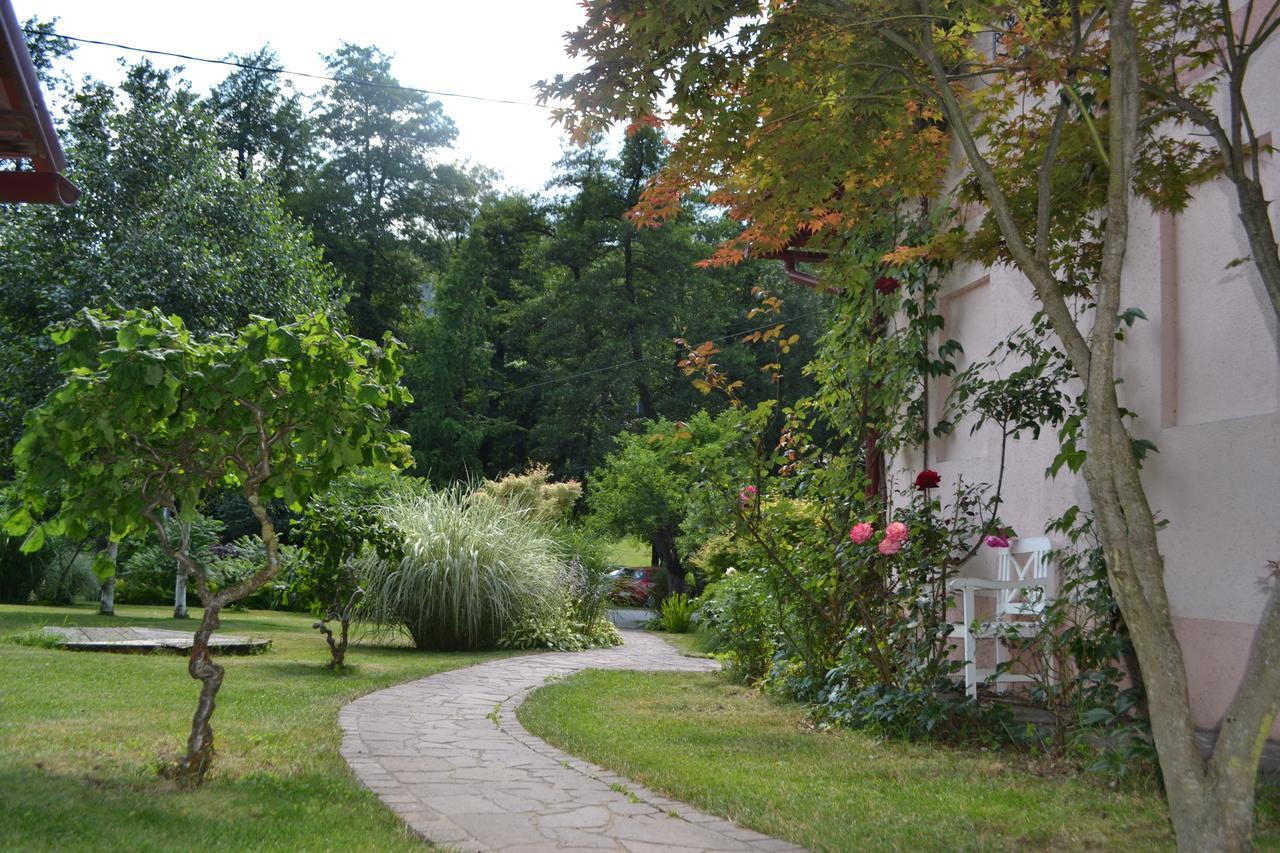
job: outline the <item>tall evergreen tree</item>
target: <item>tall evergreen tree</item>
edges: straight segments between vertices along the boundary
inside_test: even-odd
[[[229,55],[228,60],[242,64],[213,89],[209,98],[209,106],[215,117],[217,139],[222,149],[233,154],[239,174],[244,179],[255,168],[269,175],[279,186],[286,197],[298,192],[307,173],[315,164],[315,133],[299,94],[280,78],[277,54],[268,45],[245,55]]]
[[[329,259],[354,285],[349,309],[357,332],[373,339],[397,325],[420,300],[431,269],[443,262],[446,239],[458,227],[453,213],[458,169],[434,165],[436,152],[452,143],[457,131],[438,101],[400,87],[391,70],[391,57],[376,48],[344,43],[336,52],[325,57],[328,73],[338,81],[325,87],[314,115],[324,161],[299,208],[312,226]]]

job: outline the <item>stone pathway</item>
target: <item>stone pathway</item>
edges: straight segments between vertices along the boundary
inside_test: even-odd
[[[558,850],[615,850],[648,853],[663,851],[793,851],[801,849],[745,829],[664,797],[594,765],[565,754],[528,733],[515,718],[515,710],[528,693],[551,680],[585,669],[708,671],[717,667],[713,661],[682,656],[663,640],[640,631],[623,630],[624,646],[581,653],[547,653],[491,662],[440,674],[364,696],[342,709],[339,720],[345,732],[341,753],[362,781],[427,840],[456,850],[525,853]]]

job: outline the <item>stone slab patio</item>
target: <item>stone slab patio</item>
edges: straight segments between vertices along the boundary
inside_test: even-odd
[[[58,635],[63,640],[58,644],[63,648],[80,651],[131,653],[163,652],[182,653],[189,651],[193,643],[193,634],[188,632],[142,627],[84,627],[50,626],[43,629],[47,633]],[[271,640],[214,633],[209,642],[210,649],[217,654],[253,654],[269,649]]]

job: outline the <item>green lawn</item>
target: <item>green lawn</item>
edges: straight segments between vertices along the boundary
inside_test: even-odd
[[[421,850],[421,844],[376,797],[359,786],[339,755],[338,709],[359,695],[403,681],[497,657],[502,653],[421,653],[408,648],[352,648],[347,659],[357,670],[338,676],[321,670],[328,650],[306,615],[257,611],[224,614],[222,631],[269,637],[274,645],[265,655],[220,658],[227,671],[213,722],[218,757],[203,789],[184,794],[156,776],[159,758],[181,752],[199,689],[186,674],[184,656],[101,654],[19,646],[0,641],[0,849],[59,850]],[[131,624],[192,629],[195,622],[167,619],[168,608],[121,607],[118,617],[97,617],[92,609],[0,606],[0,636],[46,624],[107,625]]]
[[[806,727],[802,709],[780,704],[715,675],[589,671],[536,691],[517,713],[522,723],[532,732],[569,751],[714,814],[815,850],[1164,849],[1172,846],[1161,799],[1155,791],[1111,791],[1093,779],[1037,776],[1018,768],[1018,757],[882,740],[857,731],[818,732]],[[1258,846],[1274,847],[1278,837],[1273,821]]]
[[[683,655],[695,657],[708,657],[709,640],[695,630],[685,633],[656,632],[656,636],[660,637],[678,650]]]
[[[610,545],[608,559],[613,563],[627,567],[649,566],[651,562],[651,549],[649,545],[634,537],[626,537]]]

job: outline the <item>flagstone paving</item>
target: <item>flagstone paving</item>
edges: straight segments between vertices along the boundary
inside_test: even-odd
[[[121,652],[188,652],[194,643],[193,631],[188,632],[142,627],[92,627],[48,626],[43,632],[60,637],[60,647],[80,651]],[[213,633],[208,644],[213,652],[221,654],[251,654],[266,650],[271,644],[271,640]]]
[[[364,696],[342,709],[343,755],[360,779],[425,839],[457,850],[526,853],[557,850],[615,850],[648,853],[660,851],[793,851],[801,849],[703,813],[560,751],[528,733],[515,718],[515,710],[530,691],[553,680],[588,668],[709,672],[718,666],[714,661],[682,656],[663,640],[641,631],[623,630],[624,646],[581,653],[548,653],[496,661],[436,675]]]

